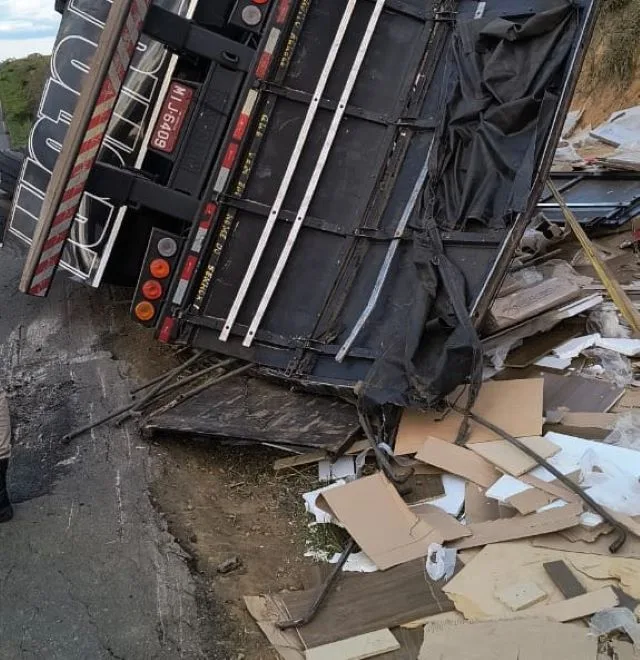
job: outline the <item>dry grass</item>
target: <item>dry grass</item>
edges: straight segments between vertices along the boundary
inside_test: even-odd
[[[621,89],[633,80],[640,57],[640,0],[603,0],[593,40],[585,62],[583,74],[583,88],[588,87],[591,91],[601,85],[614,85]]]

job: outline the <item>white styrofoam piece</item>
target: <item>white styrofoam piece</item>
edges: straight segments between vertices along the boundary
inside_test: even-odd
[[[329,459],[325,459],[318,462],[318,478],[320,482],[324,483],[340,479],[344,479],[356,476],[355,456],[345,456],[338,458],[333,464]]]
[[[429,500],[428,504],[435,506],[454,516],[458,516],[463,508],[465,495],[465,489],[466,483],[465,479],[449,474],[442,474],[442,480],[443,486],[446,494],[434,500]],[[420,504],[415,505],[420,507]]]
[[[631,147],[640,142],[640,106],[633,107],[618,111],[612,114],[608,120],[597,127],[590,132],[591,135],[601,141],[616,147],[623,146]]]
[[[315,516],[317,523],[330,523],[339,524],[339,522],[332,516],[316,506],[316,501],[319,495],[333,488],[346,484],[346,481],[342,479],[332,484],[303,494],[302,496],[305,502],[305,507],[308,512]]]
[[[509,475],[504,475],[485,492],[486,496],[493,499],[503,502],[512,497],[533,487],[526,483]],[[579,460],[568,453],[561,452],[546,460],[564,475],[570,474],[579,470],[580,466]],[[535,467],[529,474],[546,482],[552,482],[556,477],[542,467]],[[550,439],[550,434],[546,434],[546,438]]]
[[[634,357],[640,354],[640,339],[622,338],[604,338],[600,337],[596,342],[596,346],[617,352],[628,357]]]
[[[536,361],[535,365],[540,367],[553,369],[560,370],[564,370],[571,366],[572,359],[568,358],[561,358],[551,355],[542,358]]]
[[[563,359],[572,359],[578,356],[582,351],[595,345],[596,340],[600,338],[600,333],[596,333],[579,337],[573,338],[565,342],[553,349],[553,354],[557,357]]]

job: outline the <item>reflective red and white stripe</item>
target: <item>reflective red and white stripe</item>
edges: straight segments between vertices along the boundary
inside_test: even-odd
[[[173,299],[173,304],[180,304],[184,298],[188,287],[197,265],[197,256],[193,255],[189,255],[183,267],[178,284],[175,291]]]
[[[29,294],[37,296],[45,296],[49,291],[55,271],[61,258],[63,249],[79,207],[90,171],[94,164],[107,129],[122,85],[132,59],[151,0],[132,0],[126,22],[117,48],[114,54],[96,103],[67,185],[40,254],[38,263],[29,287]]]
[[[240,114],[232,132],[214,187],[214,193],[220,193],[225,189],[239,153],[241,144],[249,125],[259,97],[258,91],[251,88],[248,92]],[[172,298],[172,304],[179,305],[183,303],[191,280],[195,272],[199,256],[212,224],[218,206],[210,202],[206,207],[191,245],[187,259]],[[255,73],[255,78],[263,78],[267,73],[271,63],[282,32],[279,28],[272,27],[263,52],[260,57]],[[275,24],[281,25],[287,20],[292,4],[292,0],[280,0],[276,10]],[[163,321],[163,330],[168,318],[174,317],[168,317]]]
[[[264,79],[268,73],[273,57],[277,45],[281,34],[281,30],[275,27],[272,27],[263,52],[257,65],[255,74],[257,78]]]
[[[206,205],[195,236],[192,242],[187,259],[185,263],[172,299],[173,304],[182,304],[189,285],[197,266],[199,256],[202,250],[205,239],[213,222],[213,219],[217,210],[217,205],[211,202]]]

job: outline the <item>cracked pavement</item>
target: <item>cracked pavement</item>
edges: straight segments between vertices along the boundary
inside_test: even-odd
[[[64,446],[59,439],[64,433],[125,403],[132,383],[121,376],[121,366],[105,348],[105,339],[122,329],[125,313],[109,301],[110,288],[94,291],[71,282],[63,275],[58,276],[48,300],[32,299],[16,292],[25,249],[10,236],[0,254],[0,380],[10,394],[14,435],[14,453],[8,485],[16,506],[15,521],[0,526],[0,658],[97,659],[213,658],[218,656],[204,646],[210,623],[184,555],[149,500],[147,486],[153,475],[154,463],[148,446],[131,427],[104,426]]]

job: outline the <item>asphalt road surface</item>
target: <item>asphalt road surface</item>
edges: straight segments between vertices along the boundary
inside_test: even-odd
[[[109,299],[110,289],[95,292],[58,276],[48,300],[33,299],[16,292],[24,251],[11,236],[0,253],[0,381],[10,393],[14,428],[14,456],[8,483],[16,505],[16,519],[0,526],[0,658],[66,660],[196,658],[218,657],[205,642],[211,622],[201,605],[197,587],[184,556],[150,502],[147,487],[155,466],[148,448],[131,428],[103,427],[65,447],[59,440],[64,433],[126,402],[131,383],[120,374],[127,370],[105,350],[109,337],[120,330],[123,320]]]

